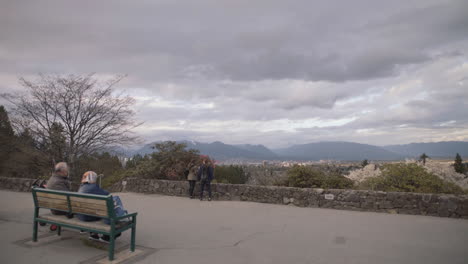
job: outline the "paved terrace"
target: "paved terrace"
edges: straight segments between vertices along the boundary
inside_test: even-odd
[[[346,263],[412,263],[468,263],[468,220],[418,216],[346,211],[254,203],[247,202],[209,201],[190,200],[186,198],[128,193],[121,193],[122,200],[129,211],[139,211],[137,230],[137,247],[148,255],[142,254],[139,259],[131,259],[125,263],[221,263],[225,264],[234,263],[331,263],[335,264]],[[31,245],[33,205],[31,194],[8,191],[0,191],[0,231],[2,238],[0,243],[1,263],[91,263],[100,257],[106,259],[107,251],[85,245],[86,237],[73,230],[64,230],[62,240],[48,231],[48,227],[40,227],[41,232],[38,246]],[[122,247],[129,244],[129,232],[125,232],[118,240]]]

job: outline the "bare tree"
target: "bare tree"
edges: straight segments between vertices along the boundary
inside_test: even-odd
[[[132,129],[139,125],[133,118],[134,112],[131,108],[134,102],[133,98],[115,93],[113,87],[122,80],[123,76],[117,76],[107,81],[101,81],[92,74],[87,75],[40,75],[37,79],[32,81],[20,77],[20,83],[28,92],[21,95],[6,94],[2,95],[14,105],[13,113],[14,119],[20,127],[27,128],[35,138],[53,142],[57,132],[57,125],[62,126],[66,144],[67,161],[73,167],[78,157],[84,154],[88,154],[112,145],[123,145],[135,142],[137,138],[131,133]]]

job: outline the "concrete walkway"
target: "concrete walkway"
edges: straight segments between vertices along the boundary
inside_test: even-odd
[[[186,198],[128,193],[119,194],[128,210],[139,212],[137,230],[137,245],[156,250],[150,255],[133,263],[204,263],[276,263],[280,264],[291,263],[381,263],[406,263],[410,264],[423,263],[468,263],[468,221],[464,220],[432,217],[357,212],[275,205],[244,202],[208,201],[191,200]],[[64,231],[66,239],[35,247],[22,247],[18,241],[31,239],[33,207],[31,194],[6,191],[0,191],[0,232],[3,236],[0,243],[1,263],[77,263],[84,262],[107,252],[84,245],[85,235],[80,235],[75,231]],[[129,243],[129,232],[125,232],[118,240],[121,246]],[[42,236],[52,236],[46,227],[41,227]]]

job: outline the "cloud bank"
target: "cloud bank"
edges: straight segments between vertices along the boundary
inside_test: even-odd
[[[104,77],[114,74],[129,74],[118,88],[137,98],[137,118],[146,123],[136,131],[148,140],[167,139],[219,140],[229,143],[251,143],[277,147],[318,141],[339,140],[381,145],[413,142],[449,140],[468,140],[468,33],[468,1],[389,1],[381,3],[374,1],[195,1],[184,3],[177,1],[38,1],[2,1],[0,12],[0,89],[8,92],[18,90],[17,76],[31,77],[38,73],[84,73],[95,72]]]

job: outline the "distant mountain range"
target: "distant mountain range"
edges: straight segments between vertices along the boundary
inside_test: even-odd
[[[414,143],[402,145],[392,145],[381,147],[372,145],[348,142],[321,142],[296,145],[286,148],[271,150],[262,145],[252,145],[248,144],[236,145],[232,145],[217,141],[210,143],[204,143],[193,141],[177,141],[180,143],[185,143],[188,149],[195,149],[199,150],[201,154],[208,155],[217,160],[223,161],[232,159],[243,160],[333,160],[358,161],[366,159],[371,160],[401,160],[405,158],[416,158],[425,152],[429,157],[440,158],[454,158],[457,152],[463,157],[468,157],[468,142],[456,141],[429,143]],[[151,147],[156,142],[152,142],[135,151],[131,154],[139,154],[143,155],[151,153],[154,151]]]
[[[447,158],[449,157],[454,158],[457,152],[463,157],[468,157],[468,142],[460,141],[445,141],[447,142],[423,143],[413,143],[402,145],[394,145],[384,146],[383,148],[389,151],[393,152],[398,153],[407,157],[419,157],[422,153],[426,153],[429,157],[440,158]]]
[[[250,160],[271,160],[280,159],[277,155],[263,145],[252,145],[248,144],[238,145],[231,145],[223,143],[218,141],[210,143],[204,143],[193,141],[176,141],[179,143],[184,143],[187,145],[187,149],[195,149],[199,150],[201,154],[210,156],[217,160],[239,159]],[[143,147],[135,152],[134,154],[140,154],[142,155],[151,153],[154,151],[151,147],[157,142],[155,142],[148,144]]]
[[[297,145],[282,149],[274,150],[278,155],[287,159],[296,160],[320,160],[324,159],[329,160],[362,160],[366,159],[373,160],[396,160],[403,159],[403,156],[376,146],[349,142],[320,142],[318,143],[313,143]]]

